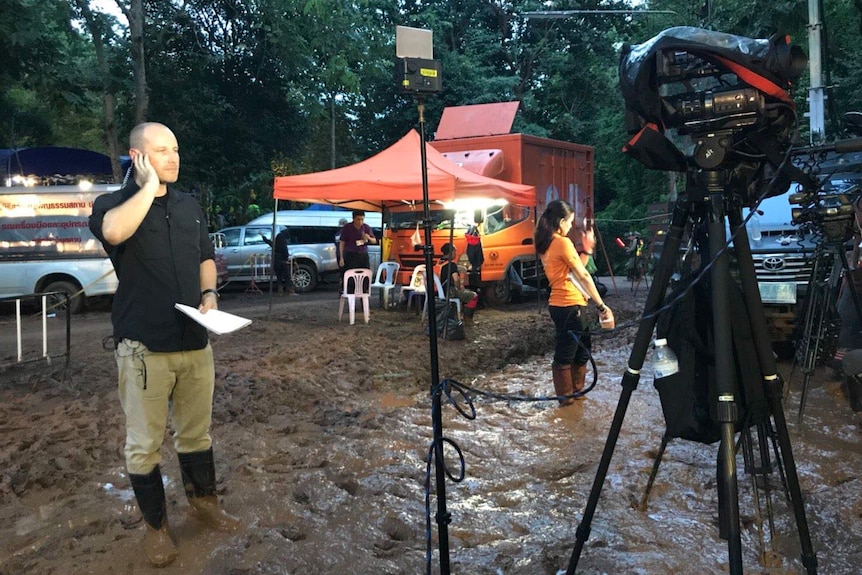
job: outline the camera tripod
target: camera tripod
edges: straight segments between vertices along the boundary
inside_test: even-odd
[[[622,390],[582,520],[576,531],[576,541],[566,573],[574,575],[584,545],[590,534],[592,521],[631,396],[636,388],[657,320],[657,312],[662,308],[685,228],[691,217],[697,217],[706,222],[710,257],[716,258],[711,267],[711,302],[714,324],[717,421],[721,430],[717,468],[720,536],[728,542],[730,575],[741,575],[743,571],[735,446],[734,442],[735,428],[740,419],[740,398],[733,379],[734,360],[732,333],[729,319],[735,311],[729,306],[731,277],[726,244],[725,217],[733,234],[743,294],[766,396],[781,457],[780,462],[793,508],[801,543],[802,561],[809,575],[817,575],[817,560],[812,546],[794,459],[782,405],[782,382],[777,372],[764,317],[747,234],[742,219],[740,202],[729,192],[733,185],[731,170],[688,167],[686,190],[674,207],[669,230],[645,305],[644,315],[635,338],[627,369],[622,379]]]
[[[773,549],[767,551],[763,530],[762,520],[764,513],[761,497],[761,489],[764,493],[763,502],[765,504],[770,536],[769,540],[772,545],[775,540],[775,526],[773,518],[772,493],[772,484],[769,475],[777,469],[780,475],[780,480],[786,492],[787,485],[774,426],[767,420],[746,428],[741,432],[740,439],[743,452],[744,470],[751,479],[753,498],[755,503],[758,532],[761,549],[761,557],[765,564],[775,564],[779,554]],[[673,437],[666,431],[662,438],[647,484],[638,507],[639,511],[646,513],[650,494],[668,443]],[[770,447],[775,456],[775,461],[771,458]],[[756,435],[751,431],[756,429]]]
[[[850,282],[850,270],[845,250],[845,241],[826,241],[818,245],[813,256],[814,262],[808,283],[809,287],[804,306],[803,327],[794,358],[794,366],[800,364],[804,376],[800,400],[797,422],[801,423],[807,398],[810,379],[823,349],[823,340],[830,332],[830,320],[837,316],[836,303],[836,293],[843,273]],[[849,289],[857,319],[862,323],[862,307],[854,287],[850,284],[844,289]]]

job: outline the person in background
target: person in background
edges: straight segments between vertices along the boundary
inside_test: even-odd
[[[261,237],[266,244],[273,248],[273,268],[277,278],[278,286],[278,294],[283,295],[287,291],[288,295],[296,295],[292,278],[292,271],[289,256],[289,229],[285,228],[276,235],[274,242],[261,234]]]
[[[468,322],[472,322],[479,300],[479,296],[475,291],[465,288],[465,278],[466,272],[459,267],[456,262],[457,258],[457,252],[455,247],[450,242],[442,246],[442,252],[440,274],[443,290],[447,297],[457,298],[462,302],[464,317]]]
[[[341,230],[349,221],[345,218],[340,218],[338,224],[338,230],[335,235],[334,240],[336,252],[334,253],[339,254],[340,252],[340,246]]]
[[[339,277],[338,284],[340,287],[343,283],[343,279],[344,269],[341,257],[341,245],[340,247],[341,230],[349,221],[345,218],[340,218],[338,224],[338,231],[334,234],[335,255],[337,264],[339,268]],[[339,299],[342,296],[340,291],[336,294]]]
[[[169,413],[173,424],[173,440],[189,505],[189,513],[210,527],[224,532],[239,528],[239,521],[221,510],[216,495],[216,478],[210,432],[215,375],[213,355],[205,328],[173,307],[177,303],[194,306],[203,314],[218,307],[213,245],[209,239],[204,214],[194,198],[168,187],[177,181],[179,173],[179,147],[172,131],[160,123],[146,123],[135,126],[130,135],[130,152],[135,176],[117,191],[96,198],[88,225],[109,254],[119,281],[112,307],[113,338],[119,375],[118,388],[126,423],[125,461],[133,491],[147,527],[141,550],[154,566],[168,566],[177,556],[177,549],[168,531],[165,493],[160,468],[162,444]]]
[[[345,270],[361,268],[370,268],[370,262],[367,244],[378,244],[372,229],[364,222],[365,214],[364,210],[353,210],[353,221],[344,225],[341,230],[339,241],[338,264]]]
[[[627,236],[629,243],[624,252],[629,256],[627,263],[627,278],[631,281],[637,281],[640,277],[642,273],[642,264],[644,245],[644,241],[638,232],[630,232]]]
[[[597,304],[603,326],[613,328],[613,313],[604,303],[583,263],[591,256],[591,233],[584,234],[581,240],[583,252],[579,255],[568,235],[573,226],[574,214],[573,207],[561,199],[550,202],[538,222],[535,234],[535,244],[543,265],[551,290],[549,298],[549,312],[555,326],[555,349],[552,368],[554,386],[557,396],[566,396],[582,390],[585,386],[587,365],[591,350],[590,336],[586,319],[587,295]],[[574,398],[560,399],[561,406],[569,405],[574,402]],[[577,342],[569,335],[570,331],[578,336]],[[576,285],[575,280],[585,290],[586,294]]]

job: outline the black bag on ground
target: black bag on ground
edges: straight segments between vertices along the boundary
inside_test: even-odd
[[[463,322],[459,319],[456,304],[445,300],[436,299],[434,303],[435,309],[436,328],[438,336],[446,340],[463,340],[466,336]],[[429,326],[426,326],[425,331],[426,335],[430,334]]]
[[[720,440],[720,427],[717,421],[717,405],[711,293],[708,284],[708,278],[704,278],[670,308],[659,316],[656,328],[657,338],[667,338],[669,347],[675,351],[679,361],[679,373],[655,381],[655,386],[659,393],[669,436],[709,444]],[[739,401],[740,420],[736,427],[737,431],[765,420],[770,414],[764,392],[762,375],[749,323],[748,312],[741,290],[735,282],[731,282],[729,293],[731,317],[721,319],[731,323],[735,369],[731,371],[733,388]],[[676,299],[691,283],[685,280],[674,292],[671,300]]]

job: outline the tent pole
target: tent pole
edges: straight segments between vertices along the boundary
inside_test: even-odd
[[[542,297],[542,279],[544,276],[544,271],[538,251],[534,249],[534,258],[536,274],[536,286],[537,308],[537,314],[541,315],[548,302]],[[539,220],[538,208],[538,204],[532,208],[533,223],[534,221],[533,229],[535,230]],[[548,294],[550,293],[550,287],[549,285]],[[533,242],[534,247],[535,249],[535,242]]]
[[[275,243],[278,206],[278,200],[276,197],[274,201],[273,220],[271,234],[272,244],[271,267],[269,275],[269,305],[268,309],[270,313],[272,312],[273,300],[273,276],[275,268]]]

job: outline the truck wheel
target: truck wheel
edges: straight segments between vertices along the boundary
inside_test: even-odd
[[[312,291],[316,288],[318,281],[316,270],[313,265],[306,263],[298,263],[295,268],[295,272],[292,277],[295,291],[299,293],[307,293]]]
[[[511,300],[512,292],[510,280],[508,278],[503,280],[493,282],[485,292],[485,298],[487,303],[492,306],[501,306],[507,304]]]
[[[57,292],[68,295],[71,299],[69,301],[69,311],[73,314],[81,313],[84,308],[84,298],[83,294],[79,294],[74,297],[71,296],[81,290],[74,284],[67,281],[56,281],[49,284],[44,288],[43,292]],[[48,305],[59,311],[65,310],[65,298],[61,295],[57,295],[48,297]]]

